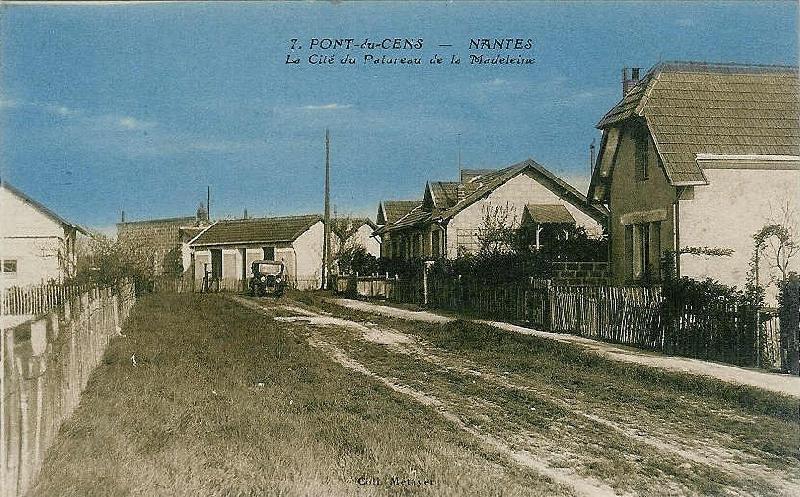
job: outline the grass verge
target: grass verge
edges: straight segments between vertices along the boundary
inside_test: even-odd
[[[73,495],[88,496],[167,495],[186,496],[405,495],[568,495],[567,490],[534,473],[519,469],[480,448],[470,436],[458,430],[430,410],[362,376],[342,368],[308,345],[294,329],[218,296],[160,294],[142,297],[124,330],[127,338],[113,339],[102,365],[95,371],[75,413],[62,427],[30,496]],[[405,484],[392,485],[393,477]]]

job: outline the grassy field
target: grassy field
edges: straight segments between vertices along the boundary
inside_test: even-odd
[[[29,495],[120,496],[183,495],[187,496],[464,495],[557,495],[570,492],[534,472],[521,469],[484,450],[471,436],[455,429],[433,411],[362,376],[351,374],[305,342],[297,330],[217,296],[181,295],[147,295],[137,304],[124,332],[127,337],[113,340],[103,363],[94,373],[77,411],[62,428],[55,445],[49,451],[39,481]]]
[[[127,338],[115,339],[73,417],[65,424],[31,495],[315,495],[408,495],[465,496],[607,494],[656,495],[796,495],[800,485],[800,425],[797,401],[753,388],[614,362],[566,345],[461,321],[442,325],[415,323],[348,310],[323,302],[320,294],[293,294],[281,300],[253,299],[238,303],[220,296],[180,295],[147,296],[138,303],[125,329]]]

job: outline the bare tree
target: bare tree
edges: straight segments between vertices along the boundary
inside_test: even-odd
[[[789,200],[785,200],[780,205],[777,210],[770,218],[769,223],[760,231],[761,236],[761,244],[769,269],[779,272],[781,281],[786,280],[790,269],[790,264],[800,251],[800,240],[798,234],[795,211]],[[775,279],[773,274],[770,279]]]
[[[483,207],[483,216],[481,224],[477,229],[475,235],[479,245],[479,253],[484,254],[496,254],[509,252],[513,246],[514,236],[516,235],[517,221],[516,210],[514,206],[507,203],[504,205],[489,205]]]

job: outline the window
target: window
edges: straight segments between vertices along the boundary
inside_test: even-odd
[[[440,243],[441,231],[433,231],[431,234],[432,239],[431,241],[432,245],[431,250],[431,254],[433,257],[437,257],[441,255],[440,252]]]
[[[635,179],[639,181],[646,180],[648,177],[648,171],[647,164],[649,152],[649,136],[646,127],[640,127],[635,130],[633,134],[633,138],[635,146],[635,154],[634,158],[635,172]]]
[[[625,236],[626,258],[628,262],[626,269],[626,275],[630,281],[645,282],[660,280],[661,234],[661,221],[646,223],[634,224],[625,227]]]
[[[275,247],[271,246],[266,246],[264,247],[263,248],[263,259],[266,260],[275,260]]]
[[[9,276],[15,276],[17,272],[17,260],[11,259],[3,260],[2,267],[2,272]]]

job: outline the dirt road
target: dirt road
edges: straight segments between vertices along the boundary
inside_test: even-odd
[[[780,419],[688,391],[673,391],[684,379],[650,386],[633,364],[619,378],[593,363],[593,359],[567,349],[555,361],[543,354],[524,368],[514,368],[514,354],[495,353],[489,346],[453,350],[432,344],[441,335],[438,327],[449,326],[443,318],[421,323],[407,320],[407,316],[367,316],[347,309],[319,303],[260,301],[234,297],[237,302],[266,314],[305,336],[309,344],[325,352],[333,361],[419,403],[474,437],[487,452],[492,452],[507,463],[541,474],[581,495],[800,495],[800,466],[796,420]],[[501,347],[506,337],[483,330]],[[576,376],[565,378],[564,370]]]
[[[477,321],[511,332],[525,334],[576,345],[614,360],[633,363],[667,370],[712,377],[728,382],[753,386],[778,393],[800,398],[800,377],[783,374],[771,373],[684,357],[669,356],[643,351],[577,336],[560,333],[552,333],[496,321]],[[329,302],[358,311],[374,313],[408,320],[432,323],[445,323],[455,319],[425,311],[413,311],[348,299],[329,299]]]

